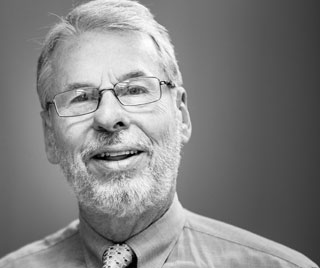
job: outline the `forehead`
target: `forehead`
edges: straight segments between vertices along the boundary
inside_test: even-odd
[[[95,86],[107,87],[118,82],[129,73],[140,73],[145,75],[158,77],[163,75],[159,62],[159,57],[155,45],[150,37],[144,34],[136,32],[86,32],[63,41],[57,50],[54,61],[55,93],[63,91],[68,84],[75,83],[91,83]]]

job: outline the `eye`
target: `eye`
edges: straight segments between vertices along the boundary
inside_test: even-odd
[[[70,102],[71,103],[78,103],[87,101],[93,98],[89,96],[91,95],[86,92],[82,92],[82,93],[73,98]]]
[[[126,90],[125,94],[128,95],[135,95],[146,94],[148,93],[148,89],[142,86],[134,85],[130,86],[129,85],[126,89]]]
[[[70,100],[69,103],[72,104],[85,103],[93,101],[97,101],[99,98],[99,91],[95,89],[88,89],[86,90],[75,90],[77,91],[73,92],[73,96],[70,96]]]

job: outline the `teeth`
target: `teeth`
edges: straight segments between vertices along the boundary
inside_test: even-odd
[[[113,157],[121,155],[128,155],[133,154],[131,155],[136,154],[139,152],[136,150],[130,150],[130,151],[114,152],[107,152],[99,154],[98,156],[102,158],[107,157]]]

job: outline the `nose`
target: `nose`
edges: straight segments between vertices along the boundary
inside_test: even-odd
[[[94,119],[93,126],[95,130],[102,131],[115,132],[120,131],[129,127],[130,121],[128,113],[119,102],[114,94],[112,90],[106,90],[102,92],[101,100],[98,109],[94,113]]]

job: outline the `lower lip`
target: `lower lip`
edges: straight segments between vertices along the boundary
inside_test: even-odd
[[[131,170],[135,170],[140,168],[147,163],[147,155],[146,151],[141,153],[122,160],[116,161],[99,160],[95,159],[91,159],[88,163],[88,168],[91,172],[103,175],[110,172],[124,171]]]

